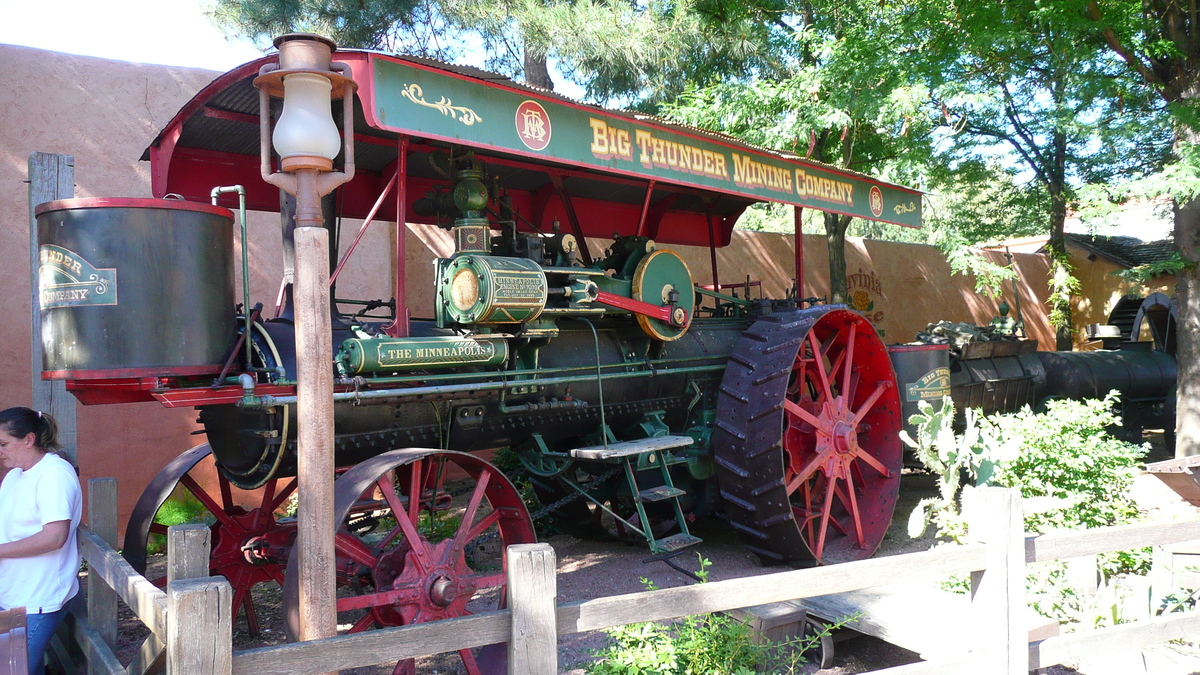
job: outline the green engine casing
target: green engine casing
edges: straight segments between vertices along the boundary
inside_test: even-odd
[[[509,342],[500,338],[463,338],[447,336],[441,337],[379,338],[357,338],[344,340],[335,358],[339,368],[348,375],[467,365],[501,365],[507,361],[509,354]]]
[[[537,261],[521,258],[466,254],[447,259],[437,259],[437,293],[436,304],[438,325],[442,327],[453,325],[478,325],[523,323],[537,319],[546,306],[549,288],[545,274]]]

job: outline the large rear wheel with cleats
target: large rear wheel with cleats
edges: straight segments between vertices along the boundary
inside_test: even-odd
[[[885,347],[865,317],[840,307],[821,307],[765,315],[744,332],[729,362],[722,384],[713,439],[719,484],[728,517],[748,548],[767,561],[798,565],[827,564],[867,558],[875,552],[887,531],[897,498],[901,465],[901,414],[895,376]]]

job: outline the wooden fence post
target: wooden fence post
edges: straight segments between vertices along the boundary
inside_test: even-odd
[[[166,669],[167,675],[230,675],[232,671],[232,589],[225,577],[205,577],[172,581],[167,584],[167,624]]]
[[[979,658],[977,672],[992,672],[1005,675],[1027,675],[1029,662],[1028,635],[1026,626],[1024,529],[1019,491],[1013,489],[988,487],[969,491],[966,495],[972,537],[981,540],[987,547],[986,570],[972,573],[972,611],[980,640],[977,650]]]
[[[38,283],[40,262],[37,225],[34,211],[37,205],[54,200],[69,199],[74,196],[74,156],[35,152],[28,157],[29,211],[31,303],[31,367],[32,407],[52,414],[58,425],[58,441],[64,446],[60,452],[77,465],[76,398],[65,390],[65,380],[41,380],[43,354],[41,332],[40,296]]]
[[[553,548],[547,544],[517,544],[509,546],[506,552],[508,605],[512,613],[512,624],[508,655],[508,672],[532,675],[556,675],[558,671],[556,608],[556,557]]]
[[[179,580],[204,577],[208,577],[211,540],[211,531],[206,524],[187,524],[168,527],[167,540],[167,577],[168,583]],[[165,645],[152,633],[144,641],[127,670],[132,675],[154,674],[162,672],[166,665]]]
[[[88,480],[88,528],[112,547],[116,547],[118,528],[117,480],[113,478],[96,478]],[[117,630],[117,594],[99,575],[89,574],[88,579],[87,616],[88,622],[111,648],[116,644]],[[95,675],[103,671],[99,666],[99,658],[89,653],[87,657],[89,675]]]
[[[168,563],[167,578],[169,582],[178,580],[205,577],[209,576],[209,561],[211,542],[211,531],[208,525],[196,523],[172,526],[168,528],[168,539],[167,543]]]

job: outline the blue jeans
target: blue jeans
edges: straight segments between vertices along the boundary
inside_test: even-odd
[[[51,639],[68,612],[70,601],[58,611],[38,614],[29,613],[26,617],[26,634],[27,638],[29,671],[30,675],[41,675],[44,671],[44,653]]]

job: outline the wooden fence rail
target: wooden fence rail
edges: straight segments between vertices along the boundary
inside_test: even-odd
[[[935,576],[971,572],[973,593],[968,617],[977,642],[945,658],[875,671],[880,675],[946,675],[967,672],[1015,675],[1089,655],[1166,641],[1200,633],[1200,612],[1180,613],[1094,631],[1057,636],[1030,644],[1022,621],[1025,611],[1025,564],[1151,545],[1160,545],[1200,539],[1200,520],[1024,536],[1018,492],[990,487],[974,491],[973,511],[981,516],[972,529],[983,542],[817,568],[608,597],[556,605],[555,552],[546,544],[511,546],[506,553],[510,608],[444,621],[231,652],[230,586],[220,578],[187,579],[207,572],[207,528],[173,529],[169,551],[171,575],[165,594],[134,572],[96,532],[81,532],[80,541],[95,577],[119,595],[153,631],[130,668],[121,668],[100,633],[87,619],[76,618],[74,635],[89,655],[89,671],[109,675],[144,675],[165,668],[168,674],[304,675],[365,666],[498,643],[508,642],[509,671],[539,675],[557,673],[557,636],[647,621],[656,621],[856,590],[870,586],[913,582]],[[89,502],[90,513],[115,512],[115,489],[108,505]],[[107,606],[97,606],[98,616],[114,616]],[[189,626],[206,628],[189,631],[180,627],[185,616]],[[108,495],[104,488],[89,494]]]
[[[231,670],[231,615],[232,589],[224,577],[207,577],[211,533],[206,525],[181,525],[168,528],[167,584],[165,592],[134,570],[114,548],[117,532],[117,486],[114,478],[92,479],[88,484],[88,525],[78,530],[78,543],[88,569],[86,612],[75,605],[58,637],[77,645],[83,652],[88,675],[146,675],[165,671],[168,675],[228,675]],[[119,597],[151,631],[128,667],[123,667],[113,651],[117,634]]]
[[[965,672],[1016,675],[1088,654],[1165,641],[1200,631],[1200,613],[1186,613],[1090,632],[1060,636],[1029,644],[1021,619],[1025,611],[1025,564],[1135,547],[1200,539],[1200,521],[1138,525],[1024,537],[1018,492],[990,487],[974,492],[980,501],[972,507],[982,517],[975,526],[984,543],[940,548],[928,551],[817,568],[594,599],[554,606],[553,551],[547,544],[510,547],[508,567],[510,589],[543,589],[513,600],[511,608],[453,620],[234,652],[234,675],[303,675],[364,666],[509,641],[510,672],[546,675],[557,672],[556,650],[548,646],[546,617],[553,611],[557,635],[564,635],[646,621],[654,621],[854,590],[881,583],[892,584],[972,571],[974,589],[969,620],[974,623],[979,641],[953,657],[874,671],[880,675],[955,675]]]

